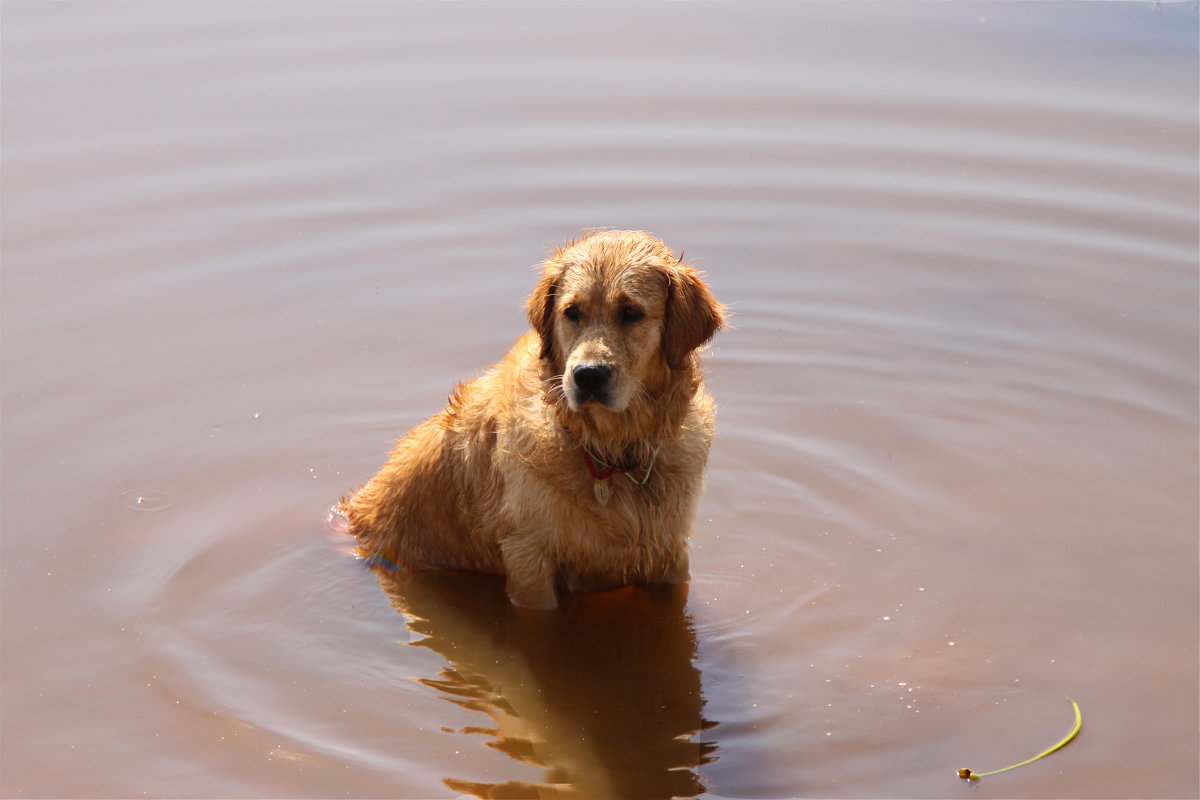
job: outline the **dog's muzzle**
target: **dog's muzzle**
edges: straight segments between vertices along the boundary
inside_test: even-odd
[[[605,364],[596,362],[584,362],[576,365],[571,371],[571,381],[573,385],[573,398],[575,405],[581,406],[590,401],[595,401],[606,406],[610,404],[610,393],[613,371],[611,367]]]

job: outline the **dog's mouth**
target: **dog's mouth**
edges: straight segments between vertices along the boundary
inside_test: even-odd
[[[574,411],[589,404],[594,404],[607,408],[611,408],[611,404],[608,397],[607,393],[601,392],[583,392],[577,391],[568,395],[568,404]]]

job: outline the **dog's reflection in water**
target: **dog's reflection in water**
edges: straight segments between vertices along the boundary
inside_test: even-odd
[[[694,734],[715,724],[703,720],[700,674],[693,664],[696,646],[692,625],[685,612],[687,585],[630,587],[602,593],[566,596],[556,612],[517,609],[508,601],[501,578],[451,572],[417,573],[376,571],[412,632],[425,637],[414,644],[432,649],[450,662],[437,679],[420,679],[449,701],[491,716],[492,724],[461,731],[490,735],[492,747],[545,770],[545,782],[481,783],[449,776],[445,782],[452,789],[482,798],[690,798],[704,791],[696,767],[714,760],[714,745],[693,741]]]

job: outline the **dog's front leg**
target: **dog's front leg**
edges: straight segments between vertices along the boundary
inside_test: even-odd
[[[540,537],[513,535],[501,542],[501,551],[507,577],[506,592],[512,604],[523,607],[542,609],[554,609],[557,605],[555,585],[557,572],[556,565],[545,555],[544,548],[534,542]]]
[[[685,542],[680,547],[674,557],[667,566],[662,577],[663,582],[671,584],[683,584],[688,582],[690,577],[689,564],[689,552]]]

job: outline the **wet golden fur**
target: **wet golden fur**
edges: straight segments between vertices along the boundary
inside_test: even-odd
[[[373,479],[341,505],[365,552],[408,569],[456,568],[507,575],[507,595],[518,606],[555,607],[557,589],[584,591],[633,583],[682,582],[688,579],[687,537],[693,524],[713,428],[714,404],[704,389],[698,351],[723,324],[722,310],[696,271],[679,259],[659,240],[643,232],[608,231],[589,234],[556,250],[541,266],[541,277],[526,304],[531,328],[494,368],[478,379],[457,387],[446,409],[408,433]],[[597,494],[587,457],[599,473],[617,467]]]

